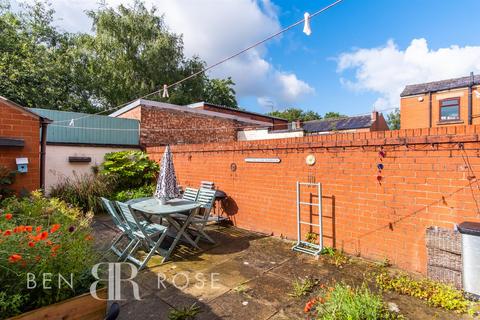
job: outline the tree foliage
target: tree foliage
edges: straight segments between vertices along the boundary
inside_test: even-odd
[[[207,102],[224,106],[229,107],[234,109],[238,109],[238,105],[235,96],[235,90],[232,88],[235,84],[229,76],[227,79],[208,79],[206,83],[205,91],[204,96],[204,100]]]
[[[322,117],[319,113],[312,111],[305,111],[299,108],[288,108],[278,112],[278,110],[267,113],[267,115],[279,117],[285,119],[289,121],[293,121],[297,120],[306,121],[326,119],[339,118],[346,116],[336,112],[328,112]]]
[[[172,84],[204,68],[205,64],[198,56],[185,58],[182,37],[170,31],[165,23],[163,15],[158,14],[155,8],[148,10],[141,1],[136,1],[129,7],[121,5],[116,8],[104,6],[87,13],[92,20],[93,34],[72,34],[58,30],[53,24],[54,11],[47,5],[38,1],[24,7],[22,12],[13,12],[7,3],[0,0],[0,71],[0,94],[28,107],[36,107],[87,112],[92,112],[115,107],[161,88],[165,84]],[[165,101],[177,104],[185,104],[205,100],[233,107],[237,105],[232,79],[208,79],[207,75],[201,74],[169,90],[170,97]],[[154,100],[162,100],[159,94],[148,98]]]
[[[311,111],[305,111],[301,109],[297,108],[287,108],[287,109],[280,111],[276,110],[268,113],[268,115],[286,119],[289,121],[293,121],[297,120],[306,121],[322,119],[322,118],[317,112]]]
[[[339,118],[346,117],[346,116],[337,112],[329,112],[325,113],[325,114],[323,118],[326,119]]]
[[[399,130],[400,128],[400,112],[398,108],[392,112],[387,115],[387,123],[391,131],[392,130]]]

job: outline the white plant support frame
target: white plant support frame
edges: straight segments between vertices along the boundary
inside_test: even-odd
[[[320,255],[323,248],[323,238],[322,215],[322,188],[321,183],[304,183],[297,181],[296,185],[297,193],[297,242],[292,248],[292,250],[316,256]],[[301,206],[318,207],[319,222],[320,223],[316,224],[306,221],[301,221]],[[318,229],[319,244],[316,244],[305,241],[302,240],[301,227],[303,225],[307,225]],[[302,185],[303,186],[317,187],[318,203],[304,202],[300,201],[301,189]]]

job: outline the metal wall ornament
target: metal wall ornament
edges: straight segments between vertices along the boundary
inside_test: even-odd
[[[237,170],[237,166],[236,163],[231,163],[230,168],[231,171],[234,172]]]
[[[316,163],[316,159],[314,155],[312,154],[311,154],[306,157],[305,161],[307,165],[312,166]]]

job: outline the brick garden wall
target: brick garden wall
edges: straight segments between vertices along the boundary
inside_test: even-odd
[[[455,224],[466,220],[479,221],[480,184],[477,173],[480,168],[480,126],[456,127],[342,134],[296,138],[215,144],[173,146],[176,172],[181,184],[185,186],[198,186],[201,180],[213,180],[218,188],[225,191],[232,199],[226,203],[225,209],[235,224],[240,227],[292,239],[296,239],[296,181],[321,181],[323,188],[323,220],[325,245],[342,248],[349,253],[380,260],[386,258],[399,267],[412,271],[427,273],[427,255],[425,243],[425,234],[428,227],[435,226],[452,229]],[[282,163],[245,163],[245,157],[279,157]],[[164,147],[146,148],[151,157],[159,161]],[[306,166],[305,157],[314,153],[317,163],[313,166]],[[382,181],[377,180],[379,162],[385,166],[381,174]],[[383,149],[386,158],[381,158],[379,153]],[[305,196],[302,201],[316,201]],[[236,171],[231,170],[232,164],[236,164]]]
[[[0,147],[0,165],[8,168],[12,170],[16,170],[16,163],[15,159],[19,157],[27,157],[29,161],[28,169],[28,173],[22,174],[17,174],[15,183],[12,187],[17,191],[24,189],[30,191],[40,188],[40,164],[39,160],[40,152],[40,119],[12,107],[0,100],[0,137],[17,138],[24,139],[25,147]]]
[[[229,119],[225,119],[176,110],[164,109],[148,106],[139,106],[135,108],[119,116],[119,117],[136,119],[140,121],[140,142],[142,146],[154,146],[170,144],[183,144],[236,141],[236,127],[243,126],[240,122]]]

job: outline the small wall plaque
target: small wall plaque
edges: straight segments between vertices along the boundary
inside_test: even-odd
[[[281,159],[279,158],[245,158],[245,162],[250,163],[280,163],[281,161]]]

